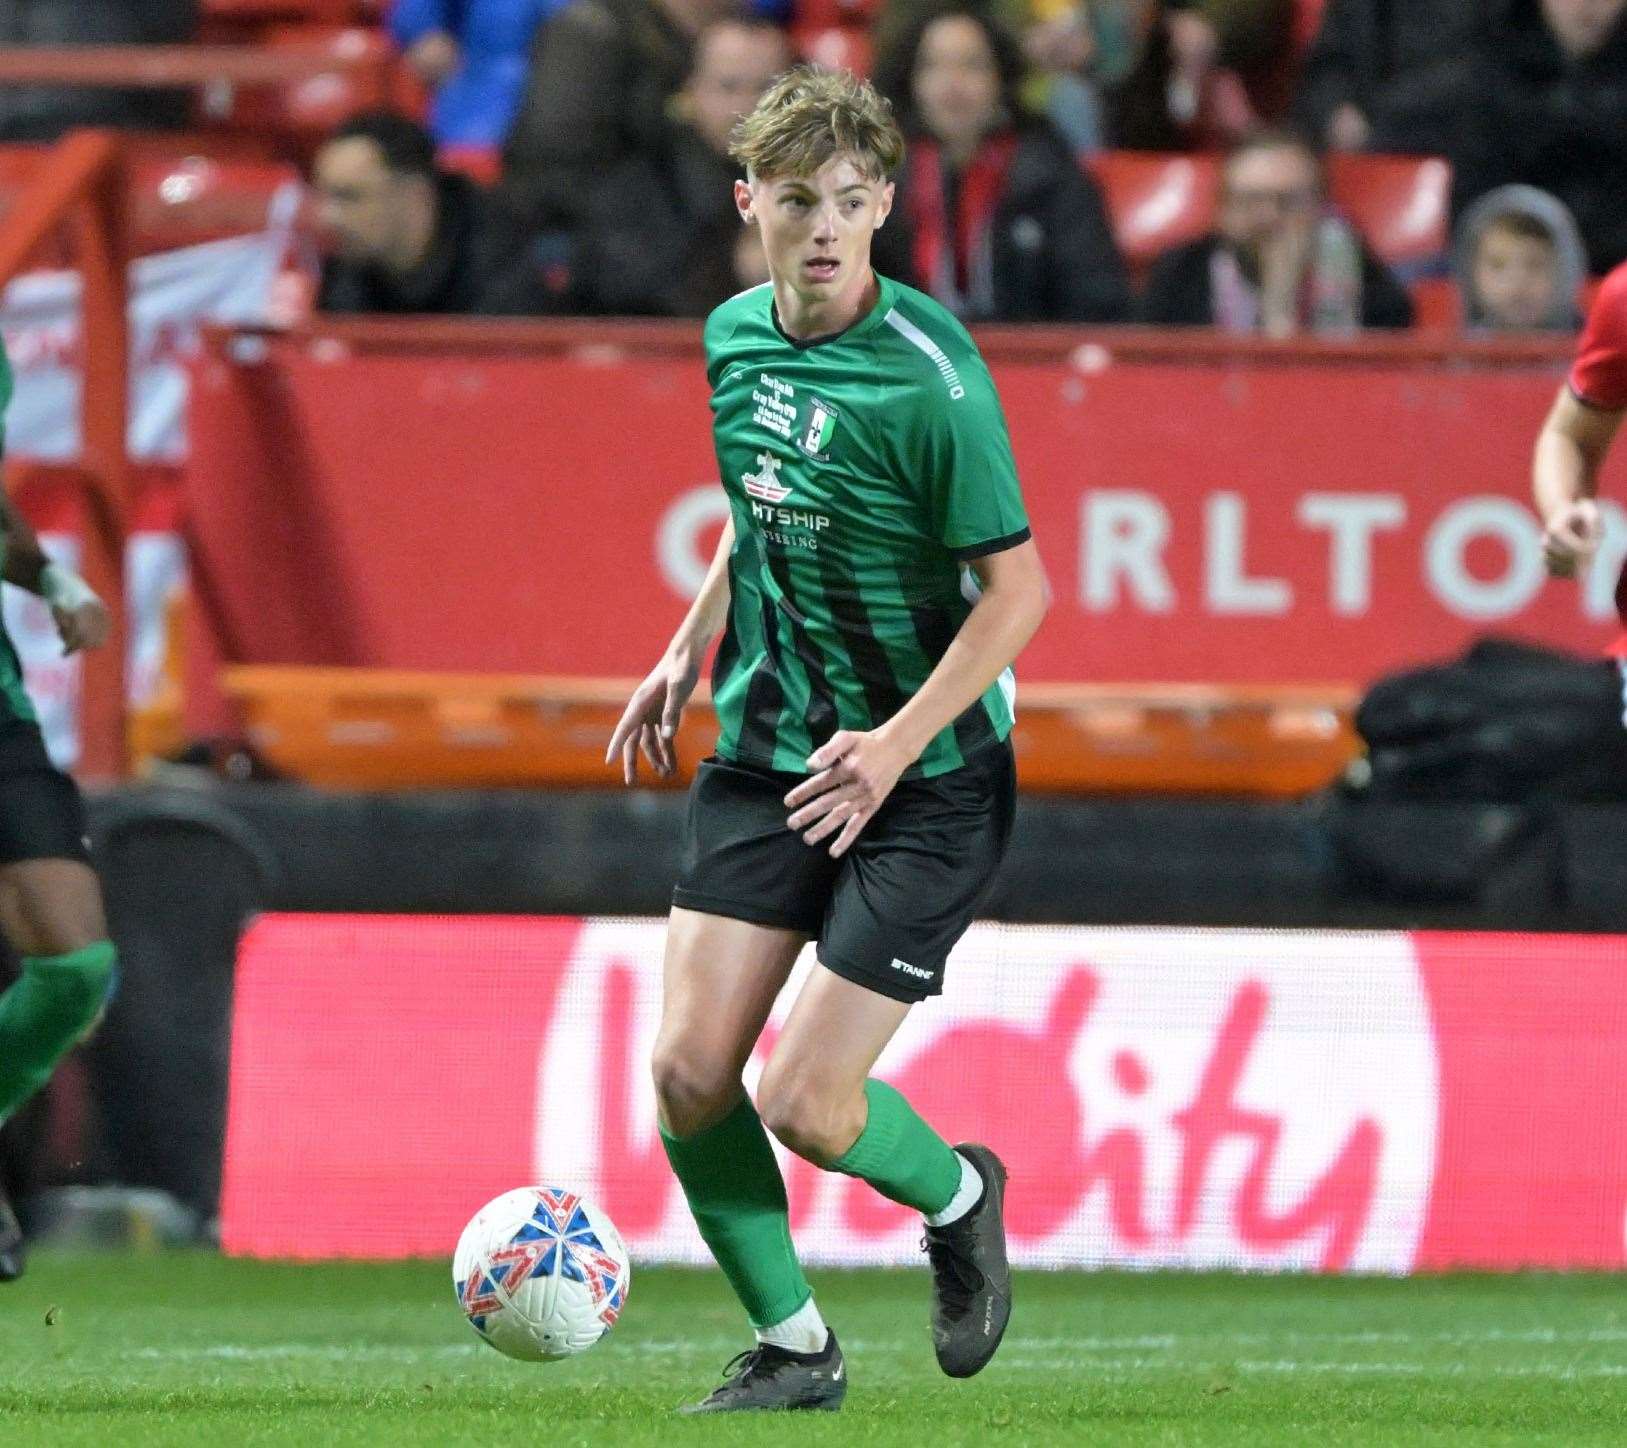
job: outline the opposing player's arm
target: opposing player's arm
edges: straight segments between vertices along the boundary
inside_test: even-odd
[[[656,667],[635,690],[610,739],[605,758],[608,765],[620,754],[626,784],[636,783],[639,749],[659,776],[668,777],[677,769],[673,743],[683,710],[697,683],[706,653],[727,619],[730,600],[728,564],[734,541],[733,519],[727,521],[700,591]]]
[[[1571,576],[1592,557],[1600,541],[1602,526],[1596,500],[1598,473],[1627,413],[1593,406],[1577,397],[1568,385],[1562,388],[1538,437],[1533,464],[1533,500],[1544,525],[1544,554],[1549,571],[1557,577]]]
[[[0,526],[5,536],[4,580],[42,597],[50,606],[66,653],[101,646],[107,638],[112,624],[104,604],[87,583],[71,569],[52,562],[45,553],[34,530],[7,495],[0,488]]]

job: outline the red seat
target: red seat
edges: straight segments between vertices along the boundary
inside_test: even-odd
[[[1220,169],[1217,157],[1121,151],[1097,153],[1084,162],[1101,188],[1116,241],[1131,270],[1142,270],[1164,251],[1196,238],[1212,228],[1220,181]]]
[[[878,18],[882,9],[882,0],[794,0],[791,27],[793,33],[836,27],[870,28]]]
[[[792,31],[793,46],[803,59],[833,70],[847,70],[861,78],[869,76],[873,62],[873,45],[869,30],[857,25],[832,25],[810,29],[799,26]]]
[[[1371,248],[1392,267],[1439,257],[1448,249],[1450,234],[1451,167],[1441,158],[1354,154],[1339,154],[1329,158],[1328,176],[1331,198],[1361,231]]]
[[[1454,281],[1447,278],[1430,278],[1414,283],[1410,289],[1415,311],[1415,324],[1421,328],[1437,330],[1459,330],[1463,321],[1461,297]]]
[[[204,21],[227,21],[240,24],[264,24],[288,21],[341,26],[363,17],[360,0],[203,0],[199,10]]]
[[[361,28],[324,30],[301,27],[267,32],[267,43],[281,48],[311,52],[314,64],[308,77],[277,86],[249,86],[204,93],[202,108],[207,121],[238,131],[279,136],[299,148],[313,145],[356,112],[389,105],[395,98],[396,55],[388,39],[379,32]]]
[[[300,174],[292,165],[265,162],[224,160],[208,156],[176,153],[168,156],[155,155],[134,160],[129,170],[131,246],[138,253],[162,251],[265,230],[272,220],[273,202],[292,193],[297,205],[303,202]]]

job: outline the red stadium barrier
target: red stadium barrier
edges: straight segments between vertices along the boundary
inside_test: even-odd
[[[947,998],[914,1011],[879,1067],[949,1134],[991,1141],[1010,1162],[1009,1220],[1016,1260],[1031,1265],[1137,1265],[1400,1272],[1458,1267],[1623,1267],[1627,1183],[1627,1098],[1620,1089],[1619,1044],[1627,1030],[1627,938],[1123,930],[978,926],[954,955]],[[659,1010],[662,924],[648,920],[265,916],[245,936],[237,979],[222,1232],[227,1251],[255,1256],[384,1258],[448,1253],[467,1216],[498,1191],[535,1180],[561,1181],[594,1194],[644,1260],[705,1260],[657,1138],[646,1066]],[[828,1263],[915,1262],[919,1223],[857,1182],[791,1162],[787,1173],[793,1223],[808,1259]]]
[[[1607,545],[1586,586],[1545,583],[1538,523],[1528,504],[1530,446],[1561,382],[1564,350],[1391,343],[1285,347],[1201,337],[1006,331],[980,333],[1004,399],[1036,534],[1056,586],[1056,607],[1021,662],[1020,676],[1035,681],[1364,684],[1387,670],[1454,652],[1485,630],[1511,631],[1582,649],[1603,649],[1615,635],[1612,587],[1627,543],[1622,456],[1605,473]],[[639,677],[661,653],[708,561],[721,516],[704,377],[692,327],[335,325],[288,339],[220,339],[196,377],[187,483],[191,535],[212,633],[227,662]]]

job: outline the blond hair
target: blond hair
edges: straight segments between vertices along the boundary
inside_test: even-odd
[[[749,114],[737,123],[731,136],[730,154],[756,178],[810,177],[835,156],[849,157],[868,180],[881,181],[897,169],[903,157],[904,140],[889,103],[871,85],[848,72],[828,70],[814,65],[799,65],[778,79]]]

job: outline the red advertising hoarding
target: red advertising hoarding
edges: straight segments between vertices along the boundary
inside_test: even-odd
[[[1032,1266],[1156,1266],[1405,1273],[1454,1267],[1624,1267],[1627,1206],[1627,1094],[1621,1090],[1621,1045],[1627,1038],[1627,938],[1025,927],[976,926],[952,956],[946,997],[913,1010],[878,1068],[951,1138],[988,1140],[1011,1166],[1008,1217],[1014,1260]],[[642,1260],[706,1260],[658,1140],[647,1063],[659,1013],[662,922],[648,920],[269,916],[246,934],[238,969],[222,1231],[227,1251],[255,1256],[384,1258],[448,1253],[467,1217],[494,1194],[532,1181],[564,1184],[595,1196]],[[796,1239],[811,1262],[906,1263],[918,1259],[919,1222],[860,1183],[783,1157]],[[753,1084],[783,1014],[776,1014],[746,1077]]]
[[[1603,649],[1616,633],[1613,584],[1627,545],[1621,459],[1607,475],[1603,558],[1582,586],[1545,579],[1538,524],[1527,503],[1531,443],[1562,379],[1558,363],[1514,367],[1396,356],[1175,362],[1097,347],[992,351],[1035,530],[1055,584],[1056,606],[1021,663],[1025,678],[1054,681],[1364,684],[1389,669],[1452,653],[1484,631],[1513,632],[1584,650]],[[530,353],[414,348],[408,332],[400,345],[370,349],[323,337],[221,345],[196,378],[188,509],[208,621],[229,661],[635,676],[653,664],[703,574],[722,514],[701,359],[682,350],[588,345]]]

